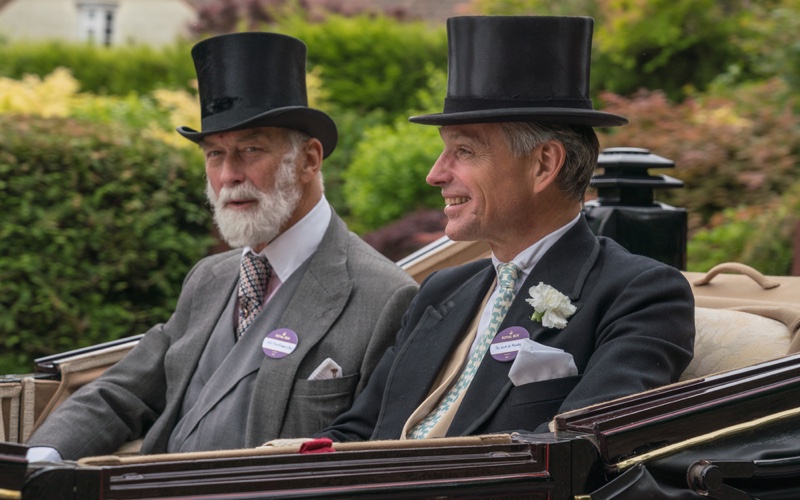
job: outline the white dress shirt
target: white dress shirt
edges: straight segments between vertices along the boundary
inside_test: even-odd
[[[265,256],[269,261],[272,271],[265,296],[265,302],[269,302],[271,298],[280,287],[317,249],[330,223],[332,212],[331,208],[324,195],[323,195],[315,207],[298,222],[277,237],[264,248],[259,254]],[[253,250],[248,246],[243,249],[243,255]]]

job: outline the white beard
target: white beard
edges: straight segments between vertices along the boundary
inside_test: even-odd
[[[281,228],[289,219],[297,207],[303,193],[297,182],[295,163],[298,153],[295,148],[284,156],[277,171],[274,184],[270,192],[266,193],[259,190],[251,183],[247,181],[232,188],[223,187],[218,196],[207,182],[206,193],[209,201],[213,208],[215,222],[222,237],[228,245],[234,248],[248,246],[253,247],[271,242],[279,233]],[[257,199],[257,207],[244,212],[225,208],[226,203],[234,199]]]

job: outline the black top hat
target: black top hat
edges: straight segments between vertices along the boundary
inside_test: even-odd
[[[336,125],[330,117],[321,111],[308,107],[306,84],[306,45],[298,39],[284,35],[272,33],[249,32],[217,36],[197,43],[191,51],[197,73],[202,121],[202,133],[184,126],[177,129],[180,134],[197,143],[206,135],[235,130],[265,126],[285,127],[302,131],[322,142],[324,158],[334,150],[338,140]]]
[[[423,124],[443,125],[490,122],[525,121],[596,126],[616,126],[628,123],[624,117],[594,110],[589,95],[589,82],[593,19],[584,17],[505,16],[466,16],[447,19],[448,43],[448,88],[442,113],[411,117],[410,121]]]

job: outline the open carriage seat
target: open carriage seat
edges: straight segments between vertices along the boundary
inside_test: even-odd
[[[695,322],[696,326],[695,357],[682,375],[681,381],[744,367],[765,361],[800,352],[800,277],[787,277],[765,276],[751,267],[736,263],[722,263],[705,273],[683,272],[691,284],[695,298],[696,310]]]

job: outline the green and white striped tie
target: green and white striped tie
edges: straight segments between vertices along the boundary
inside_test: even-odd
[[[513,263],[503,263],[498,265],[497,273],[500,291],[494,303],[489,324],[476,348],[456,382],[433,411],[414,426],[408,433],[408,437],[414,439],[425,438],[441,418],[459,398],[462,392],[469,386],[493,340],[515,296],[515,285],[521,270]]]

